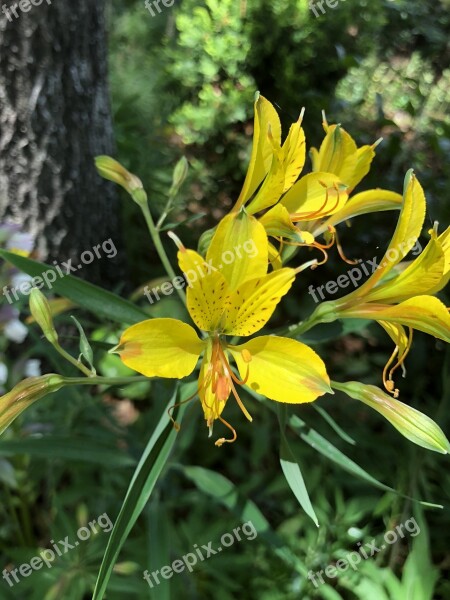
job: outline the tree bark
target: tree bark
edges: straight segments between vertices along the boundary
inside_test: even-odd
[[[77,266],[82,253],[111,238],[117,249],[121,247],[120,212],[116,190],[96,174],[93,157],[100,154],[113,154],[114,146],[107,73],[107,49],[105,25],[105,0],[47,0],[28,2],[28,12],[21,11],[18,2],[0,1],[0,41],[0,220],[8,219],[23,224],[24,229],[36,235],[39,257],[48,261],[72,259]],[[113,283],[121,269],[123,253],[119,252],[115,260],[97,259],[77,274],[104,284]]]

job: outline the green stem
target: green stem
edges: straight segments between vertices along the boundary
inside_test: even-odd
[[[91,375],[92,375],[91,371],[67,352],[55,341],[52,346],[57,350],[60,355],[72,364],[78,369],[91,379],[92,379]]]
[[[311,329],[319,323],[319,321],[310,318],[295,325],[290,326],[282,335],[286,337],[294,337],[302,335]]]
[[[168,215],[172,209],[172,205],[175,198],[175,195],[171,194],[170,193],[169,198],[164,210],[156,224],[156,229],[158,233],[159,233],[162,226]]]
[[[176,279],[176,275],[172,267],[162,243],[160,236],[160,233],[157,227],[156,227],[147,202],[139,202],[139,206],[140,206],[147,224],[148,229],[159,256],[167,273],[172,280]],[[186,296],[183,290],[175,288],[182,302],[186,305]]]
[[[148,381],[148,377],[142,376],[120,377],[110,377],[94,376],[87,379],[79,377],[68,377],[64,378],[66,384],[69,385],[125,385],[137,382]]]

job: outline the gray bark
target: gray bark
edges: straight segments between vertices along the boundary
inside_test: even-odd
[[[24,229],[36,235],[40,258],[59,261],[71,258],[78,264],[81,253],[110,238],[120,248],[120,213],[116,189],[98,176],[93,165],[94,155],[114,153],[114,147],[107,74],[107,52],[104,11],[105,0],[45,0],[38,7],[28,3],[29,12],[22,12],[16,2],[10,0],[3,3],[9,10],[0,14],[0,220],[9,219],[24,225]],[[112,282],[116,277],[123,253],[119,253],[115,260],[101,259],[84,268],[79,274],[103,283]],[[14,16],[13,5],[18,16]]]

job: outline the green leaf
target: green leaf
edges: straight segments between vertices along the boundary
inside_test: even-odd
[[[180,470],[195,484],[197,488],[227,508],[241,518],[243,523],[250,521],[256,530],[283,561],[302,575],[306,575],[306,567],[272,530],[270,524],[255,503],[250,499],[244,497],[233,483],[221,474],[199,466],[179,466]]]
[[[142,309],[128,301],[106,290],[68,274],[61,277],[55,267],[0,249],[0,256],[22,271],[33,277],[42,277],[45,283],[49,282],[49,288],[53,290],[58,294],[70,300],[80,306],[99,316],[105,317],[119,323],[126,323],[133,324],[149,318],[149,314]]]
[[[313,407],[331,427],[344,441],[354,446],[356,443],[336,422],[324,409],[315,402],[312,405]]]
[[[93,374],[96,375],[96,371],[93,365],[93,351],[82,326],[76,318],[72,314],[71,317],[75,323],[79,332],[80,338],[79,346],[80,348],[80,356],[84,357]]]
[[[72,437],[58,436],[44,436],[32,438],[7,440],[0,442],[0,456],[15,456],[21,454],[26,454],[37,457],[55,460],[82,461],[106,466],[123,467],[135,465],[136,461],[129,455],[115,449],[117,448],[98,444],[89,439]]]
[[[277,405],[278,411],[281,437],[280,446],[280,463],[285,477],[290,487],[304,511],[313,521],[318,528],[319,523],[310,499],[302,474],[300,466],[288,442],[285,434],[286,420],[286,406],[281,404]]]
[[[163,414],[152,435],[145,449],[133,476],[119,514],[110,535],[98,576],[93,595],[92,600],[102,600],[106,591],[109,580],[120,551],[136,521],[147,503],[170,454],[177,437],[177,432],[165,409]],[[173,411],[173,417],[180,423],[187,405],[177,405]],[[182,396],[188,397],[193,387],[196,383],[183,386]],[[174,406],[179,395],[176,390],[168,405],[168,409]]]
[[[365,480],[381,490],[391,492],[408,499],[418,502],[424,506],[436,508],[443,508],[441,505],[420,501],[401,494],[394,489],[384,484],[369,474],[356,463],[337,448],[316,431],[308,426],[297,415],[292,415],[289,421],[289,426],[305,441],[313,448],[330,460],[334,462],[345,470],[358,477]]]

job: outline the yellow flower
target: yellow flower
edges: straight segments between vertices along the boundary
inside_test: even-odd
[[[431,230],[431,239],[422,253],[406,266],[400,262],[416,244],[424,223],[426,204],[424,191],[411,170],[406,174],[402,207],[397,226],[388,248],[378,267],[365,283],[351,293],[335,301],[322,303],[312,315],[311,320],[317,322],[330,322],[339,318],[359,318],[376,320],[386,331],[395,342],[396,347],[384,370],[383,379],[386,389],[397,396],[392,379],[393,372],[403,363],[411,345],[413,328],[450,343],[450,315],[444,304],[432,294],[441,290],[449,280],[450,262],[450,227],[438,237],[436,230]],[[388,371],[397,356],[397,363]],[[409,327],[409,336],[404,330]]]
[[[313,148],[310,152],[314,170],[297,181],[305,164],[305,136],[302,128],[303,110],[297,122],[291,125],[287,138],[282,145],[280,119],[273,105],[262,96],[258,95],[255,104],[254,131],[251,157],[245,181],[239,197],[232,210],[237,211],[244,206],[249,214],[265,212],[259,218],[269,236],[280,242],[280,248],[269,245],[271,263],[274,268],[282,268],[281,251],[284,245],[316,247],[324,254],[324,263],[327,258],[326,250],[336,242],[341,257],[346,260],[337,239],[335,225],[360,214],[385,210],[400,209],[402,195],[387,190],[377,189],[360,193],[349,199],[349,195],[369,170],[374,156],[377,143],[359,148],[349,134],[339,125],[328,125],[324,117],[325,138],[319,151]],[[317,237],[325,233],[330,237],[324,245],[316,241]]]
[[[253,217],[241,210],[225,217],[218,226],[205,258],[179,244],[178,262],[189,284],[187,291],[187,308],[196,326],[206,334],[200,339],[191,326],[175,319],[161,318],[144,321],[125,330],[116,349],[124,363],[131,368],[149,377],[183,378],[193,373],[199,358],[203,356],[200,368],[198,393],[211,435],[214,420],[218,419],[232,431],[231,439],[219,438],[215,444],[219,445],[236,440],[236,431],[220,416],[231,393],[247,418],[252,419],[237,393],[237,385],[245,385],[272,400],[289,403],[310,402],[331,390],[324,363],[316,353],[306,345],[294,340],[268,335],[257,337],[241,345],[233,345],[226,340],[226,336],[250,336],[260,330],[268,321],[280,300],[289,290],[295,278],[296,271],[287,267],[267,274],[268,241],[263,226]],[[229,360],[234,359],[240,376],[235,374]]]
[[[402,202],[402,196],[398,193],[383,189],[373,189],[359,193],[351,197],[353,190],[369,171],[375,153],[375,149],[381,139],[371,146],[367,145],[358,148],[352,137],[338,124],[328,125],[324,114],[323,124],[326,135],[319,150],[311,147],[310,154],[313,172],[299,180],[282,199],[281,203],[287,208],[293,222],[301,225],[302,235],[307,245],[313,246],[324,251],[336,243],[341,258],[352,265],[355,261],[347,260],[340,246],[335,226],[356,216],[372,212],[399,209]],[[325,246],[313,241],[325,232],[329,235],[331,242]]]

